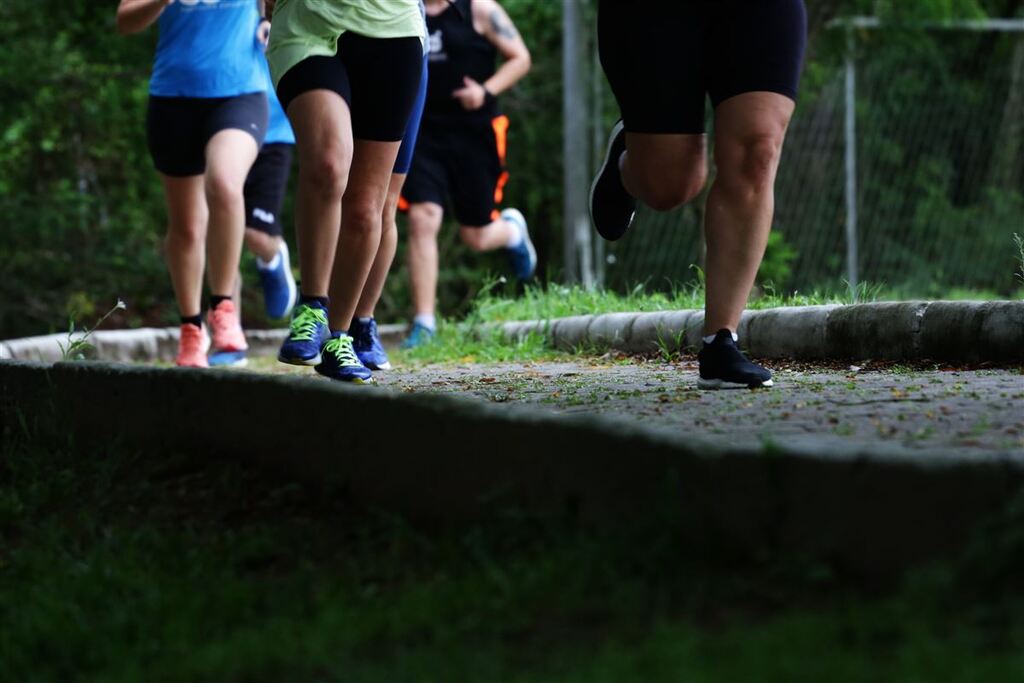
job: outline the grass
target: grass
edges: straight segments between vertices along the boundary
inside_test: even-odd
[[[1022,509],[1000,522],[954,565],[917,573],[895,588],[865,590],[826,564],[769,556],[747,564],[716,563],[690,553],[675,520],[654,502],[623,532],[586,530],[568,520],[538,519],[498,506],[476,522],[443,530],[418,528],[407,520],[351,508],[330,492],[311,491],[232,463],[209,459],[44,447],[5,435],[0,471],[0,681],[480,681],[649,682],[658,681],[1010,681],[1024,676],[1024,588],[1018,571],[1024,542]]]

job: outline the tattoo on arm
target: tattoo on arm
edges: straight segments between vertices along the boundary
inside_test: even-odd
[[[500,37],[507,40],[515,40],[518,36],[517,31],[510,21],[505,18],[500,10],[495,9],[491,11],[490,20],[491,26],[495,33]]]

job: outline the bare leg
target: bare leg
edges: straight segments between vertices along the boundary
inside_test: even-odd
[[[348,184],[343,197],[341,227],[330,286],[330,304],[328,314],[331,330],[348,331],[381,242],[382,214],[389,185],[389,180],[401,143],[356,140]]]
[[[211,293],[215,295],[231,295],[234,291],[241,254],[245,224],[245,214],[243,192],[245,180],[258,152],[256,140],[246,132],[235,129],[220,131],[206,144],[207,170],[205,178],[205,189],[209,210],[209,228],[207,236],[207,249],[209,260],[207,275]]]
[[[706,145],[705,135],[658,135],[627,133],[626,140],[627,150],[620,160],[621,173],[624,186],[630,194],[657,211],[669,211],[695,198],[703,188],[707,178]]]
[[[313,90],[300,95],[289,105],[288,115],[295,130],[299,168],[296,204],[296,228],[303,295],[324,297],[328,295],[341,222],[342,199],[348,183],[353,154],[350,109],[338,94],[324,90]]]
[[[507,247],[513,236],[518,235],[518,228],[502,218],[498,219],[483,227],[462,226],[460,230],[460,239],[474,251],[479,252],[491,251]]]
[[[270,235],[260,230],[246,227],[244,241],[247,249],[258,257],[265,263],[272,261],[278,252],[282,241],[282,237]]]
[[[388,274],[396,253],[398,239],[396,215],[402,189],[407,175],[393,173],[390,182],[382,214],[382,229],[380,243],[375,260],[368,276],[355,312],[356,317],[372,318],[377,304],[381,298]]]
[[[409,266],[412,301],[415,315],[434,315],[439,263],[437,240],[443,220],[443,207],[433,203],[420,203],[411,205],[409,213]]]
[[[708,199],[705,230],[707,245],[705,334],[710,335],[721,329],[736,331],[764,253],[774,214],[774,184],[786,131],[795,106],[792,100],[774,93],[756,92],[738,96],[721,103],[716,111],[715,153],[718,173]]]
[[[200,315],[205,260],[208,213],[204,189],[204,176],[178,178],[161,175],[168,211],[168,230],[165,240],[165,256],[170,274],[179,312],[184,317]]]

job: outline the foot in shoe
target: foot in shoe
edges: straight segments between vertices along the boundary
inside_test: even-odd
[[[371,370],[388,370],[392,367],[380,339],[377,324],[373,318],[363,319],[355,318],[350,331],[350,335],[353,339],[353,346],[360,361]]]
[[[321,362],[321,348],[330,335],[328,324],[327,312],[321,305],[301,303],[294,309],[288,336],[281,346],[278,356],[280,362],[296,365],[315,366]]]
[[[332,379],[358,384],[373,384],[372,372],[362,364],[355,352],[352,338],[347,334],[335,331],[325,343],[321,351],[322,361],[315,368],[316,372]]]
[[[533,277],[537,264],[537,257],[535,248],[530,237],[526,220],[522,213],[516,209],[510,208],[501,212],[501,217],[508,223],[516,227],[520,235],[520,240],[516,246],[508,248],[509,260],[516,277],[521,281],[526,281]]]
[[[248,348],[233,301],[229,299],[219,302],[208,314],[208,323],[212,331],[212,347],[215,352],[233,352],[244,351]]]
[[[176,366],[183,367],[204,368],[208,367],[207,352],[210,346],[210,340],[205,328],[189,323],[181,324],[178,353],[176,359]]]
[[[619,121],[610,133],[606,155],[602,166],[592,184],[590,198],[590,210],[592,221],[598,233],[605,239],[611,241],[620,239],[632,224],[637,206],[637,200],[630,195],[624,186],[619,165],[621,156],[626,151],[626,135],[623,122]]]
[[[289,249],[286,242],[282,239],[277,253],[270,263],[264,263],[257,259],[257,269],[261,282],[264,299],[265,311],[268,317],[275,319],[284,318],[290,313],[297,300],[298,292],[291,268]]]
[[[724,329],[718,332],[711,343],[704,343],[698,355],[700,377],[698,383],[700,389],[709,389],[765,388],[773,386],[772,375],[767,369],[750,361],[738,348],[730,330]]]

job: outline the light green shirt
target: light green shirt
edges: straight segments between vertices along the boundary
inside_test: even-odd
[[[286,72],[301,61],[313,56],[334,56],[337,52],[338,39],[343,32],[350,31],[371,38],[394,38],[417,37],[425,44],[425,28],[420,9],[420,0],[280,0],[276,3],[267,55],[275,87]]]

